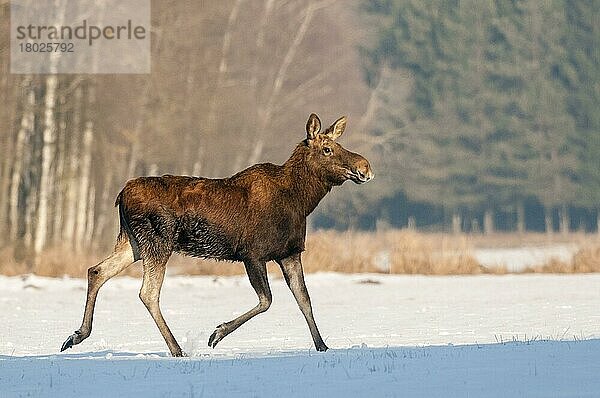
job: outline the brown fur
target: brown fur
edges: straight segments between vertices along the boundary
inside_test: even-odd
[[[259,305],[238,318],[219,326],[208,342],[213,347],[224,337],[256,314],[265,311],[270,304],[271,296],[266,276],[265,263],[272,260],[278,262],[306,318],[317,349],[326,349],[314,322],[302,274],[300,254],[304,249],[307,217],[332,187],[350,179],[357,183],[364,183],[373,177],[368,161],[360,155],[347,151],[334,141],[343,133],[347,121],[342,117],[324,132],[319,134],[321,122],[313,113],[307,123],[307,139],[300,143],[283,166],[265,163],[252,166],[228,178],[216,179],[182,176],[142,177],[129,181],[117,197],[121,223],[119,242],[128,242],[134,260],[144,260],[144,282],[140,295],[157,323],[173,355],[182,355],[181,350],[166,325],[158,307],[158,299],[167,260],[173,252],[200,257],[244,262],[249,278],[260,299]],[[86,315],[90,318],[88,327],[81,329],[65,343],[66,348],[83,340],[91,330],[91,316],[86,307]],[[88,302],[92,301],[91,312],[97,291],[104,281],[95,276],[88,286]],[[124,264],[118,264],[113,267],[120,270]]]

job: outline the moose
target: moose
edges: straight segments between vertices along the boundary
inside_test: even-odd
[[[233,320],[220,324],[209,338],[208,345],[213,348],[226,336],[255,316],[266,311],[270,306],[272,299],[266,268],[267,261],[275,261],[280,267],[286,282],[307,322],[316,350],[324,352],[328,349],[321,336],[314,319],[310,298],[305,284],[301,259],[306,235],[306,218],[330,190],[348,180],[361,185],[374,177],[369,162],[363,156],[346,150],[336,141],[345,131],[347,117],[341,117],[321,133],[321,121],[317,115],[311,113],[306,126],[306,139],[299,143],[288,160],[282,166],[269,163],[256,164],[228,178],[218,179],[184,176],[141,177],[128,181],[117,197],[115,205],[119,211],[120,228],[114,251],[107,259],[88,269],[87,295],[82,324],[61,346],[63,351],[85,340],[91,334],[94,308],[98,292],[102,285],[134,262],[141,259],[143,263],[143,280],[139,295],[160,331],[172,355],[176,357],[185,355],[160,312],[159,299],[167,262],[173,252],[196,257],[243,262],[249,280],[259,299],[258,305]]]

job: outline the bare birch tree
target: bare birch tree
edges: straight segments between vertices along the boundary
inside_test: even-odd
[[[89,120],[86,124],[82,139],[82,148],[78,194],[76,211],[75,244],[75,249],[80,252],[84,247],[87,232],[89,204],[88,202],[92,196],[90,194],[90,179],[91,157],[91,153],[93,138],[93,123]]]
[[[52,166],[52,162],[55,156],[56,134],[55,107],[58,78],[56,74],[51,74],[46,77],[45,94],[44,128],[43,132],[40,186],[38,194],[38,206],[36,227],[34,241],[34,250],[37,256],[41,252],[45,245],[47,240],[49,217],[49,203],[52,189],[54,185],[54,178]]]
[[[33,132],[34,117],[35,97],[33,90],[31,76],[27,75],[23,81],[23,92],[24,90],[21,121],[16,140],[15,151],[13,155],[12,173],[10,187],[9,212],[9,234],[10,240],[14,242],[18,238],[19,226],[19,194],[21,187],[23,170],[25,163],[25,156],[26,146]]]
[[[78,85],[75,90],[74,95],[73,113],[71,127],[68,160],[68,170],[64,180],[66,186],[65,205],[65,219],[62,227],[65,246],[69,248],[73,248],[75,243],[74,239],[75,235],[77,211],[78,196],[80,185],[80,169],[79,167],[83,132],[81,120],[82,116],[82,108],[83,90],[81,85]]]

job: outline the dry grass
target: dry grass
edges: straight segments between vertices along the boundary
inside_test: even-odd
[[[59,248],[54,248],[44,251],[39,261],[16,261],[14,254],[14,249],[11,247],[6,247],[0,250],[0,256],[3,260],[0,263],[0,274],[10,276],[26,274],[32,273],[40,276],[57,277],[62,276],[85,277],[89,267],[96,264],[101,261],[103,257],[97,255],[86,253],[77,253]],[[141,268],[140,264],[135,264],[122,273],[126,275],[136,276],[141,275]]]
[[[378,273],[441,275],[494,273],[499,274],[507,273],[506,268],[487,269],[479,264],[472,254],[475,248],[492,247],[537,246],[550,243],[575,243],[582,248],[569,263],[552,259],[545,264],[526,269],[522,272],[563,273],[600,272],[600,240],[597,235],[573,234],[565,236],[557,234],[549,237],[543,234],[496,234],[491,236],[475,235],[454,235],[438,233],[422,233],[406,230],[391,230],[376,232],[352,232],[318,231],[308,235],[303,261],[306,272],[331,271],[349,273],[373,272]],[[63,276],[85,277],[87,268],[99,262],[106,255],[76,254],[58,249],[47,250],[37,264],[15,261],[12,248],[5,248],[0,251],[0,274],[13,275],[32,273],[43,276]],[[170,260],[168,272],[172,274],[197,275],[236,275],[245,273],[242,263],[221,262],[193,259],[175,255]],[[141,265],[137,263],[125,271],[126,275],[137,276],[141,275]],[[269,272],[277,276],[281,275],[276,264],[269,262]]]
[[[320,232],[310,235],[307,240],[306,251],[303,255],[303,261],[307,272],[324,271],[351,272],[376,272],[406,274],[427,274],[431,275],[464,274],[481,273],[482,269],[470,254],[470,246],[465,237],[455,237],[448,235],[428,235],[406,230],[373,233],[363,232]]]
[[[600,244],[594,245],[591,244],[582,248],[575,254],[570,262],[566,262],[552,259],[545,264],[538,265],[538,266],[525,269],[523,272],[546,273],[589,273],[600,272]]]

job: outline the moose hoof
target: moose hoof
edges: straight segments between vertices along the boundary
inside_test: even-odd
[[[79,344],[83,339],[81,332],[77,331],[75,331],[75,333],[68,337],[66,341],[62,344],[60,351],[62,352],[69,348],[73,347],[73,345]]]
[[[178,350],[180,351],[173,352],[170,354],[174,357],[188,357],[187,353],[184,352],[184,351]]]
[[[208,342],[208,346],[212,348],[216,348],[215,347],[228,333],[225,324],[220,324],[215,330],[210,337]]]
[[[316,345],[316,350],[320,352],[324,352],[328,350],[329,349],[328,346],[325,345],[325,343],[321,343]]]

